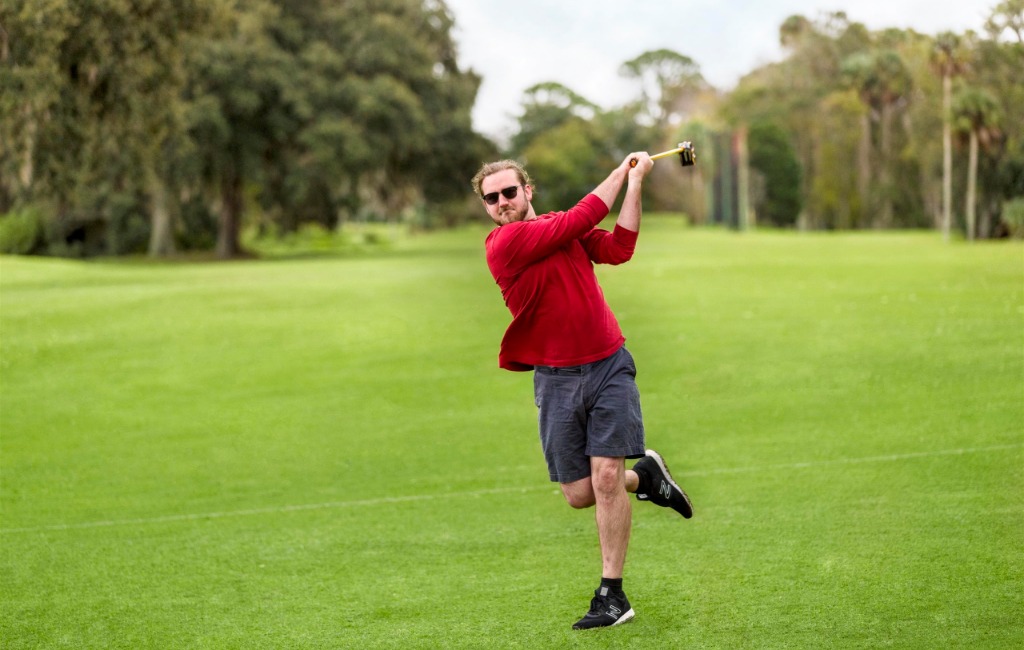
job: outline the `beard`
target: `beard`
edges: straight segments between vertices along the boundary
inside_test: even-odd
[[[528,205],[524,201],[524,205],[518,207],[508,203],[499,213],[498,216],[499,223],[504,224],[525,220],[528,213]]]

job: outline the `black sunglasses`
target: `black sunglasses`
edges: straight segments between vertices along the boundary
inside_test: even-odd
[[[511,200],[517,197],[519,187],[526,187],[523,185],[517,185],[504,188],[499,193],[508,200]],[[483,195],[483,200],[489,205],[495,205],[498,201],[499,192],[494,192]]]

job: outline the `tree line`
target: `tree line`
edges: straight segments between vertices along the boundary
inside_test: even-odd
[[[655,209],[684,210],[698,221],[714,221],[712,203],[722,200],[722,191],[710,187],[724,176],[714,157],[731,157],[734,169],[725,173],[756,223],[813,229],[933,228],[974,237],[1024,236],[1024,8],[1024,0],[1007,0],[992,7],[983,34],[945,32],[934,37],[903,29],[870,30],[840,12],[827,13],[815,19],[794,15],[778,28],[785,59],[750,72],[727,94],[710,87],[691,58],[670,50],[651,51],[623,64],[621,72],[639,81],[638,98],[608,112],[556,82],[539,84],[526,91],[518,132],[512,139],[512,154],[527,159],[536,178],[552,180],[549,207],[563,204],[587,185],[592,174],[565,161],[603,158],[606,165],[637,142],[651,142],[667,150],[683,139],[695,141],[699,163],[685,178],[669,166],[656,165],[649,199]]]
[[[239,255],[243,215],[264,231],[288,232],[309,221],[334,229],[350,219],[413,219],[465,196],[465,182],[481,159],[493,155],[493,144],[473,131],[470,114],[481,79],[458,66],[450,12],[441,0],[287,0],[107,0],[11,0],[0,11],[0,212],[16,212],[23,232],[17,237],[27,251],[74,255],[135,253],[166,254],[182,249],[215,249],[222,258]]]
[[[842,228],[938,227],[948,235],[954,227],[970,237],[994,237],[1007,227],[1004,217],[1020,225],[1021,199],[1024,193],[1024,62],[1024,0],[1007,0],[992,7],[984,34],[946,32],[933,37],[907,30],[889,29],[874,32],[836,12],[815,21],[793,15],[780,27],[780,38],[790,55],[782,62],[759,70],[746,77],[725,103],[722,110],[729,120],[778,126],[788,135],[802,170],[801,193],[805,200],[803,217],[809,228]]]
[[[453,16],[442,0],[178,0],[170,4],[159,0],[9,0],[0,9],[0,246],[4,252],[81,255],[214,250],[223,258],[240,255],[242,226],[270,235],[289,233],[311,222],[333,231],[356,219],[448,226],[478,215],[466,182],[481,161],[507,154],[525,160],[538,183],[538,209],[558,209],[574,201],[630,150],[672,148],[679,139],[695,141],[699,164],[684,176],[670,165],[657,165],[645,190],[652,209],[685,211],[696,221],[709,221],[724,177],[714,158],[734,157],[744,206],[760,224],[819,229],[931,227],[983,238],[1024,231],[1024,42],[1024,0],[1006,0],[993,6],[984,33],[924,35],[908,29],[869,30],[840,12],[787,19],[778,30],[787,57],[751,72],[729,93],[707,84],[693,58],[671,50],[653,50],[623,63],[621,72],[635,81],[637,94],[620,107],[604,108],[559,82],[539,83],[524,92],[516,131],[503,148],[472,130],[471,113],[481,78],[458,65]]]

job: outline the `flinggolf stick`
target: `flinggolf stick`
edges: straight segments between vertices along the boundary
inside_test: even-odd
[[[677,154],[679,154],[682,167],[694,165],[696,160],[694,150],[691,142],[687,141],[678,144],[677,148],[649,156],[653,160],[655,160]],[[630,167],[635,167],[639,160],[635,158],[630,161]]]

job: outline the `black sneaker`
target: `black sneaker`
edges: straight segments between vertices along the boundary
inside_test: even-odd
[[[608,587],[601,587],[595,591],[595,595],[591,602],[590,609],[585,616],[573,625],[572,629],[577,630],[619,625],[632,619],[636,615],[623,592],[616,594],[611,592]]]
[[[691,518],[693,514],[692,505],[687,495],[674,481],[665,463],[658,453],[653,450],[646,450],[646,456],[638,461],[632,468],[642,477],[636,495],[638,500],[651,502],[662,507],[671,507],[687,519]]]

